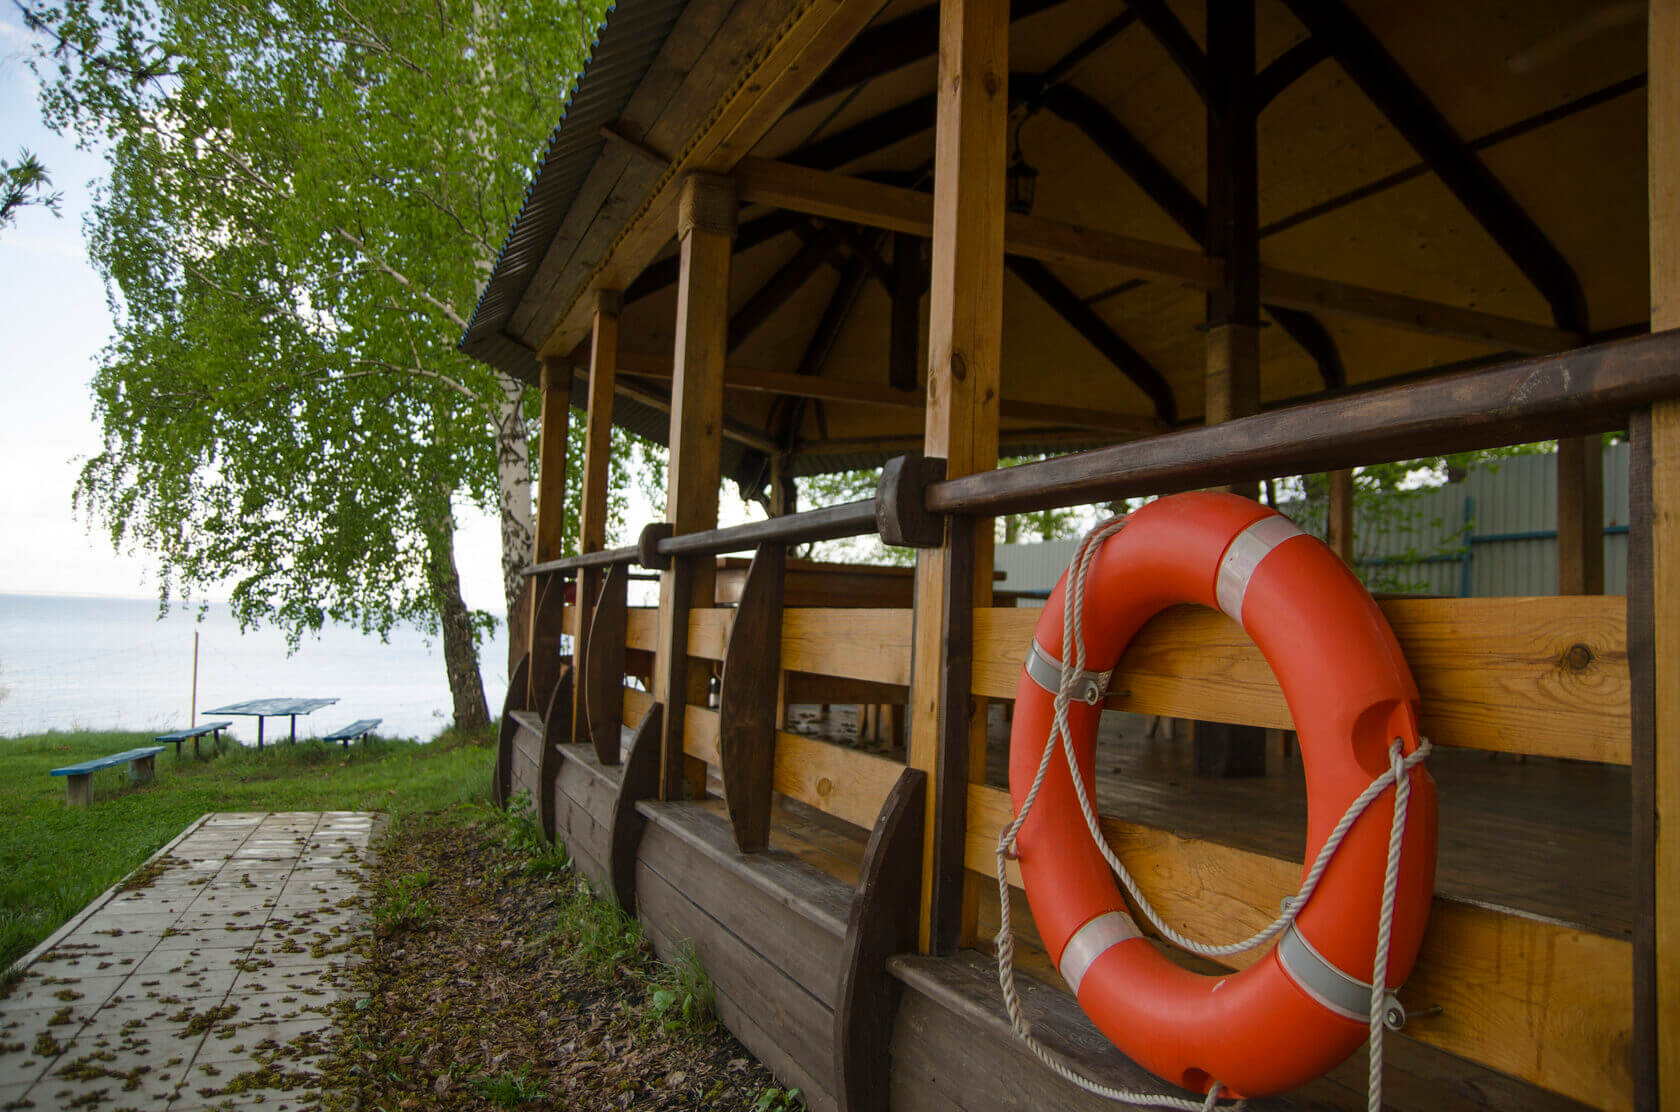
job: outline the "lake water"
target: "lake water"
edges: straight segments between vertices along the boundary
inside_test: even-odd
[[[115,729],[156,732],[188,726],[191,708],[194,632],[199,633],[198,708],[202,709],[261,697],[338,697],[339,702],[299,721],[300,736],[327,733],[360,718],[382,718],[381,735],[429,739],[450,723],[452,710],[440,645],[408,626],[394,630],[388,643],[343,626],[327,627],[318,638],[307,637],[290,657],[282,633],[268,629],[241,633],[227,606],[213,604],[200,622],[196,607],[160,618],[156,601],[0,593],[0,737],[58,729]],[[491,714],[498,714],[508,684],[506,627],[481,648],[481,670]],[[232,734],[250,745],[256,736],[256,720],[235,717]],[[285,735],[287,719],[270,719],[265,729],[268,738]]]

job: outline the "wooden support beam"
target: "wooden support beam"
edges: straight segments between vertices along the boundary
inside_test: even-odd
[[[1011,256],[1007,261],[1008,269],[1043,301],[1055,313],[1147,397],[1161,423],[1171,425],[1178,421],[1177,404],[1165,376],[1040,261]]]
[[[1313,359],[1326,389],[1336,389],[1346,385],[1346,371],[1334,338],[1320,321],[1313,314],[1277,305],[1267,304],[1263,307],[1274,323]]]
[[[1254,89],[1257,110],[1263,110],[1282,92],[1331,55],[1329,49],[1323,41],[1315,36],[1309,36],[1288,48],[1257,74]]]
[[[785,234],[795,233],[809,226],[809,221],[803,214],[785,210],[775,210],[740,224],[735,239],[735,254],[741,254]],[[680,268],[680,254],[671,254],[648,265],[624,290],[623,299],[625,304],[635,303],[677,284]]]
[[[1044,108],[1080,130],[1108,160],[1124,173],[1195,243],[1200,244],[1205,240],[1206,214],[1204,204],[1100,101],[1072,85],[1062,84],[1047,88],[1039,99]]]
[[[1206,206],[1101,103],[1070,85],[1056,85],[1045,91],[1041,99],[1044,107],[1080,129],[1116,167],[1122,170],[1193,242],[1206,247],[1208,222]],[[1333,337],[1311,313],[1270,304],[1264,306],[1273,320],[1315,360],[1327,387],[1345,384],[1345,372]]]
[[[806,144],[786,155],[785,160],[791,164],[822,170],[836,170],[931,130],[936,116],[937,98],[931,95],[908,101]]]
[[[1260,278],[1258,225],[1258,163],[1257,104],[1254,95],[1255,39],[1254,0],[1234,0],[1207,9],[1206,230],[1202,240],[1209,255],[1222,261],[1222,281],[1206,295],[1207,336],[1204,387],[1204,423],[1212,425],[1258,413],[1260,401]],[[1266,731],[1250,726],[1200,721],[1193,725],[1194,766],[1198,775],[1221,777],[1265,775]],[[1252,482],[1224,488],[1252,499],[1259,493]]]
[[[629,564],[618,563],[608,569],[592,615],[588,656],[584,659],[582,688],[585,694],[585,732],[600,763],[607,765],[618,764],[621,745],[622,701],[628,631],[627,591]]]
[[[578,549],[580,554],[604,550],[606,537],[613,401],[619,351],[619,323],[623,297],[615,291],[600,291],[597,295],[591,343],[585,423],[585,439]],[[595,602],[603,579],[600,569],[584,569],[579,573],[576,602],[577,626],[574,636],[574,657],[580,674],[587,657]],[[574,683],[573,731],[570,740],[580,742],[590,740],[588,717],[586,710],[586,683]]]
[[[821,266],[834,261],[840,238],[839,229],[832,225],[827,225],[811,234],[800,247],[732,316],[729,323],[728,348],[732,351],[743,343],[805,285]]]
[[[727,350],[728,296],[733,234],[737,213],[734,187],[727,177],[696,174],[685,179],[678,205],[678,234],[682,264],[678,293],[671,410],[666,521],[680,534],[716,527],[720,477],[724,366]],[[661,768],[661,799],[681,799],[686,778],[693,794],[704,794],[704,774],[688,767],[683,751],[684,709],[692,703],[706,704],[710,668],[689,668],[687,628],[690,605],[711,606],[716,562],[708,559],[678,560],[660,576],[660,627],[654,687],[655,698],[666,707]]]
[[[795,374],[802,377],[817,377],[837,344],[841,332],[857,302],[869,277],[869,264],[860,256],[854,256],[841,270],[839,281],[801,355]]]
[[[1483,162],[1471,151],[1447,119],[1343,0],[1285,0],[1286,5],[1316,40],[1321,40],[1354,82],[1532,282],[1549,303],[1555,324],[1564,330],[1587,332],[1586,300],[1577,277],[1565,257]]]
[[[1601,436],[1559,438],[1556,456],[1557,482],[1557,593],[1566,595],[1603,594],[1603,449]]]
[[[934,58],[938,51],[939,33],[939,13],[935,4],[862,32],[812,84],[798,104],[804,105],[850,89],[864,82],[921,61]],[[1014,0],[1010,15],[1012,21],[1020,21],[1065,2],[1061,0]]]
[[[1635,1007],[1633,1034],[1637,1108],[1680,1108],[1680,401],[1662,401],[1651,407],[1646,434],[1634,444],[1649,482],[1644,520],[1635,520],[1632,532],[1648,535],[1648,594],[1636,600],[1631,549],[1629,573],[1630,657],[1639,654],[1649,686],[1635,692],[1648,724],[1634,729]],[[1655,331],[1680,327],[1680,1],[1651,0],[1647,40],[1649,53],[1648,142],[1651,328]],[[1635,647],[1632,623],[1637,620],[1650,640]]]
[[[1264,303],[1308,311],[1346,315],[1403,329],[1465,340],[1525,353],[1555,352],[1580,345],[1580,332],[1262,266],[1261,285]],[[925,192],[767,160],[743,159],[735,175],[742,203],[762,203],[802,213],[927,237],[932,227],[933,197]],[[1026,214],[1009,213],[1005,218],[1008,253],[1104,273],[1142,274],[1208,291],[1221,281],[1219,264],[1198,252]]]
[[[1210,72],[1218,63],[1204,53],[1186,27],[1178,19],[1164,0],[1128,0],[1128,6],[1161,44],[1169,56],[1204,101],[1209,96]],[[1218,17],[1210,12],[1210,21]]]
[[[1325,474],[1328,488],[1326,543],[1344,562],[1351,566],[1354,561],[1354,478],[1352,469],[1339,469]]]
[[[566,495],[566,456],[568,447],[571,371],[567,363],[545,358],[540,378],[542,397],[537,476],[538,484],[534,549],[535,563],[560,558],[564,553],[564,515]],[[564,594],[557,582],[553,598],[545,602],[547,582],[551,576],[532,585],[530,616],[526,649],[531,661],[525,707],[543,709],[548,703],[558,674],[560,634],[559,621]]]
[[[965,475],[997,466],[1003,273],[1009,4],[1006,0],[941,0],[935,194],[924,227],[931,226],[932,252],[925,455],[945,459],[948,476]],[[949,953],[973,933],[974,907],[962,866],[968,780],[984,773],[985,707],[970,700],[972,608],[990,602],[992,522],[981,520],[952,523],[941,548],[922,550],[918,557],[909,764],[932,776],[923,875],[921,943],[933,952]]]
[[[850,380],[730,367],[725,372],[724,390],[754,391],[817,400],[924,410],[927,400],[921,393],[907,394],[894,388]],[[1161,421],[1142,415],[1004,398],[1000,403],[1003,418],[1140,435],[1166,431]],[[669,360],[647,354],[626,352],[621,354],[620,365],[624,373],[647,378],[670,379]]]
[[[775,443],[760,430],[753,429],[725,417],[720,435],[724,438],[765,453],[776,450]],[[662,413],[672,414],[671,398],[626,382],[621,377],[615,385],[615,393],[634,399]]]
[[[754,158],[742,160],[735,170],[741,203],[760,203],[809,214],[930,238],[934,224],[934,194],[779,162]],[[1005,217],[1010,252],[1047,262],[1062,263],[1105,271],[1118,270],[1177,280],[1204,289],[1218,279],[1215,272],[1198,252],[1024,214],[1010,213]]]
[[[686,179],[692,173],[726,174],[753,148],[883,7],[885,0],[848,0],[844,3],[794,4],[775,10],[786,15],[725,21],[730,30],[748,29],[738,68],[688,136],[668,168],[658,176],[637,177],[613,203],[632,215],[599,250],[577,250],[553,287],[564,307],[551,327],[542,322],[534,326],[546,335],[538,351],[543,355],[566,355],[587,335],[591,292],[601,288],[623,289],[663,252],[671,237]]]
[[[893,389],[914,397],[920,381],[920,304],[928,284],[919,238],[901,233],[893,235],[893,253],[889,339],[888,382]]]
[[[1504,126],[1484,133],[1466,144],[1472,152],[1479,152],[1526,135],[1612,101],[1645,90],[1647,82],[1646,74],[1639,73],[1577,97]],[[1262,239],[1267,238],[1392,189],[1430,173],[1430,167],[1421,161],[1274,220],[1261,228]]]
[[[1262,296],[1267,308],[1278,307],[1343,316],[1401,329],[1483,344],[1491,348],[1529,354],[1544,354],[1576,348],[1586,340],[1582,333],[1374,289],[1261,266],[1260,277]]]
[[[724,794],[737,849],[744,853],[759,852],[769,847],[779,688],[781,673],[781,629],[786,550],[781,544],[761,545],[750,565],[730,629],[723,662],[719,702],[719,752]]]

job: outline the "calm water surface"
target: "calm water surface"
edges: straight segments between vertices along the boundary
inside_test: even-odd
[[[339,702],[299,721],[300,736],[330,732],[358,718],[383,718],[380,734],[428,739],[450,723],[451,705],[440,646],[410,627],[394,630],[388,643],[348,627],[329,627],[288,656],[284,635],[268,629],[242,633],[225,605],[213,605],[199,622],[196,608],[159,618],[156,601],[0,593],[0,737],[58,729],[117,729],[156,732],[187,726],[191,709],[194,632],[199,633],[198,711],[232,702],[271,697],[339,697]],[[495,638],[481,649],[481,670],[492,715],[498,712],[506,691],[506,628],[498,628]],[[255,719],[236,718],[232,734],[250,745],[256,737]],[[271,719],[266,728],[269,739],[287,731],[286,719]]]

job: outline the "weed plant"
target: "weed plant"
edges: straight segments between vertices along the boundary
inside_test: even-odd
[[[472,1083],[474,1088],[482,1097],[501,1108],[512,1109],[526,1103],[545,1099],[548,1093],[539,1083],[531,1079],[529,1067],[521,1067],[518,1071],[505,1072],[494,1077],[477,1078]]]
[[[419,894],[433,882],[429,870],[419,870],[382,885],[377,900],[372,909],[377,933],[383,937],[404,929],[413,929],[425,926],[436,916],[437,910],[435,903]]]
[[[600,897],[588,881],[572,869],[570,857],[563,844],[546,840],[523,792],[505,810],[485,808],[490,822],[500,828],[503,845],[521,861],[520,871],[552,877],[556,882],[553,925],[533,944],[568,948],[579,971],[607,984],[627,975],[647,992],[649,1025],[671,1035],[682,1031],[709,1032],[716,1026],[716,992],[690,939],[680,940],[674,962],[664,962],[655,957],[639,922],[611,901]]]

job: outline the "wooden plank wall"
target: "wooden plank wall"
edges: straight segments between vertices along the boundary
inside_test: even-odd
[[[836,1109],[832,1039],[839,970],[852,894],[851,886],[790,855],[774,850],[751,854],[737,854],[727,820],[700,804],[648,803],[641,808],[647,824],[638,853],[636,883],[638,910],[657,953],[666,961],[679,960],[679,943],[689,941],[714,982],[721,1019],[785,1084],[798,1085],[811,1109]]]
[[[565,845],[579,871],[599,892],[613,892],[611,835],[615,802],[618,796],[623,767],[601,765],[588,746],[572,745],[561,748],[563,760],[554,786],[555,839]]]
[[[508,716],[514,720],[509,750],[509,794],[511,800],[522,795],[534,813],[539,807],[541,784],[541,758],[543,742],[542,722],[539,716],[528,711],[511,711]]]

